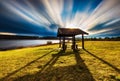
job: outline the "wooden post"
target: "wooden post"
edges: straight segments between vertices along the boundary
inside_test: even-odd
[[[61,48],[61,37],[59,37],[59,48]]]
[[[65,46],[65,37],[63,37],[63,43]]]
[[[72,39],[72,49],[74,50],[76,45],[75,40],[75,36],[73,36]]]
[[[63,41],[62,48],[64,52],[65,50],[65,37],[63,37]]]
[[[84,50],[84,34],[82,34],[82,47]]]

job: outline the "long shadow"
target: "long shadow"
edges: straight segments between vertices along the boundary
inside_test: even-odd
[[[56,54],[53,54],[51,59],[47,62],[41,70],[40,73],[41,73],[47,70],[47,69],[51,69],[52,67],[56,62],[60,56],[61,55],[63,55],[61,54],[65,52],[61,50]]]
[[[95,81],[95,80],[87,67],[84,62],[84,61],[80,56],[80,52],[78,51],[76,51],[74,52],[76,61],[77,65],[76,63],[77,67],[76,66],[77,70],[83,74],[85,75],[81,77],[85,77],[85,79],[83,78],[84,79],[79,81]]]
[[[94,54],[85,49],[84,49],[87,53],[98,59],[104,63],[111,67],[116,71],[119,73],[120,73],[120,69],[116,67],[108,62],[100,58]]]
[[[87,68],[87,67],[84,62],[80,56],[80,55],[79,51],[71,52],[72,51],[68,52],[61,51],[56,54],[52,55],[52,57],[44,66],[39,73],[41,74],[46,72],[47,71],[52,71],[54,67],[53,66],[59,58],[61,56],[68,56],[72,54],[75,54],[75,58],[77,59],[75,59],[77,64],[74,66],[72,66],[74,69],[75,69],[74,74],[77,73],[77,75],[76,76],[72,76],[72,79],[73,77],[76,81],[95,81],[93,77],[92,76],[92,75]],[[49,80],[52,81],[52,78],[54,77],[49,77]],[[52,75],[53,74],[54,76],[54,73],[49,73]],[[71,67],[71,66],[70,66],[69,66],[66,68]],[[56,74],[55,76],[57,76]],[[79,80],[78,79],[79,77]]]
[[[24,76],[18,77],[13,79],[13,81],[95,81],[92,76],[92,75],[87,68],[87,67],[80,56],[80,53],[78,52],[66,52],[64,53],[63,51],[59,51],[58,53],[52,55],[52,58],[42,67],[37,67],[41,69],[40,71],[34,74],[28,74]],[[68,56],[69,59],[69,54],[67,53],[74,54],[75,54],[75,58],[77,59],[75,59],[77,64],[73,65],[65,66],[56,66],[58,67],[54,66],[54,65],[60,57],[64,55]],[[62,64],[66,64],[64,63],[66,62],[62,63]]]
[[[28,63],[24,66],[10,73],[6,76],[1,79],[0,80],[1,81],[6,81],[3,79],[6,79],[18,72],[28,66],[40,59],[46,56],[52,52],[56,50],[53,50],[49,52],[40,57],[39,57],[32,61]]]

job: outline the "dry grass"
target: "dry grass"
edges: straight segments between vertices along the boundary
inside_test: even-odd
[[[86,40],[85,45],[86,50],[80,49],[79,52],[73,52],[72,50],[68,49],[67,50],[65,53],[56,48],[58,48],[58,45],[52,45],[36,47],[27,48],[12,50],[4,51],[0,51],[0,75],[1,81],[95,81],[119,81],[120,79],[120,42],[112,41],[87,41]],[[81,43],[77,43],[79,44],[80,47],[81,45]]]

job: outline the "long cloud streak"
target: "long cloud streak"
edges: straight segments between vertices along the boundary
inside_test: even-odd
[[[72,5],[76,2],[73,0],[39,0],[39,3],[44,5],[44,11],[40,10],[36,7],[38,6],[33,5],[33,0],[29,1],[30,0],[23,0],[23,4],[27,4],[23,6],[20,2],[19,4],[19,0],[14,0],[8,1],[10,0],[4,0],[6,1],[2,1],[2,6],[3,4],[5,8],[15,14],[19,16],[24,20],[28,22],[36,25],[41,27],[45,27],[48,31],[51,31],[56,32],[57,26],[55,30],[54,29],[50,27],[52,23],[53,24],[58,25],[62,27],[66,27],[79,28],[88,32],[94,35],[94,34],[101,33],[105,31],[110,31],[115,29],[119,27],[111,28],[108,27],[108,26],[117,22],[120,21],[120,1],[118,0],[101,0],[99,4],[90,12],[90,8],[91,10],[92,6],[94,6],[92,1],[89,1],[89,4],[85,4],[86,8],[85,6],[84,11],[80,11],[78,10],[74,13],[73,13],[74,5]],[[99,24],[101,24],[104,23],[104,28],[99,28],[99,30],[94,30],[94,28]],[[95,1],[97,0],[92,0]],[[5,14],[7,14],[6,12]],[[74,14],[74,17],[73,15]],[[13,19],[14,21],[14,18]]]

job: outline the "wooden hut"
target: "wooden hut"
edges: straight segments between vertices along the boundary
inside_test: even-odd
[[[81,33],[82,37],[82,47],[84,50],[84,34],[88,35],[88,33],[80,29],[73,28],[75,29],[71,28],[73,29],[69,28],[58,28],[57,37],[59,37],[59,42],[60,40],[59,45],[60,48],[62,44],[62,48],[65,52],[67,46],[66,45],[65,43],[66,37],[72,37],[72,49],[75,50],[77,49],[75,38],[76,35],[80,35]],[[63,40],[63,42],[60,41]]]

